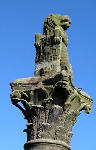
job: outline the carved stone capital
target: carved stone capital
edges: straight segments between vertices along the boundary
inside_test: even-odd
[[[64,16],[51,14],[51,15],[47,17],[44,23],[44,31],[43,35],[38,33],[35,38],[36,56],[35,60],[36,64],[35,77],[32,78],[18,79],[15,82],[11,83],[12,92],[11,97],[12,103],[21,110],[25,118],[28,122],[27,127],[28,128],[23,131],[27,133],[27,142],[24,146],[25,150],[64,150],[71,150],[70,145],[71,138],[73,134],[72,132],[72,128],[76,122],[76,118],[80,115],[80,111],[85,110],[89,114],[92,110],[93,101],[91,97],[80,89],[75,87],[73,83],[73,73],[72,68],[70,63],[67,49],[68,43],[68,37],[66,31],[69,27],[71,23],[69,16]]]

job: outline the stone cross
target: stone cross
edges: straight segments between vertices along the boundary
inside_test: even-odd
[[[68,37],[66,31],[70,26],[71,22],[70,18],[68,16],[64,16],[52,14],[46,18],[44,24],[43,35],[38,33],[35,37],[36,57],[35,61],[36,63],[35,76],[31,78],[17,79],[15,82],[11,83],[12,92],[11,97],[12,103],[21,110],[28,122],[27,129],[23,130],[27,133],[27,142],[24,146],[24,150],[71,150],[70,144],[71,138],[73,134],[72,132],[72,128],[76,121],[76,119],[80,113],[80,111],[85,110],[89,114],[92,110],[93,99],[80,89],[75,87],[73,83],[73,73],[72,68],[70,63],[67,49],[68,43]],[[20,101],[22,105],[23,103],[23,108],[21,104],[20,106]]]

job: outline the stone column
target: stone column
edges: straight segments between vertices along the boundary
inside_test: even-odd
[[[66,29],[70,26],[71,22],[70,18],[67,16],[53,15],[53,14],[46,18],[44,25],[44,35],[36,34],[36,40],[35,44],[36,50],[36,66],[35,77],[32,78],[18,79],[15,82],[11,83],[12,92],[11,97],[12,103],[21,110],[25,118],[28,122],[27,127],[28,128],[23,131],[27,133],[27,143],[25,143],[24,148],[26,150],[71,150],[70,144],[72,135],[72,128],[75,123],[77,118],[81,111],[85,109],[86,113],[90,113],[92,110],[93,99],[80,89],[76,88],[73,82],[73,72],[69,60],[68,51],[67,53],[68,38],[66,33]]]

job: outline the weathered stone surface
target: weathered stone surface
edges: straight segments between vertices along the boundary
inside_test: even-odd
[[[46,18],[44,25],[44,31],[43,35],[39,34],[36,34],[36,40],[35,44],[36,50],[36,66],[35,77],[32,78],[18,79],[15,82],[11,83],[12,92],[11,97],[12,103],[21,110],[28,122],[27,129],[23,130],[27,133],[27,142],[25,145],[25,150],[52,150],[70,150],[70,143],[72,135],[72,128],[76,121],[76,119],[82,110],[85,109],[86,113],[90,113],[92,110],[93,99],[80,89],[76,88],[73,82],[73,73],[72,68],[70,64],[69,59],[67,48],[68,44],[68,38],[66,33],[66,29],[70,26],[71,22],[70,18],[67,16],[53,15],[53,14]],[[19,102],[24,106],[23,108]]]
[[[69,28],[71,21],[69,17],[67,16],[55,15],[53,14],[46,18],[46,19],[44,23],[44,31],[43,35],[39,34],[36,34],[36,40],[35,44],[36,50],[36,70],[35,75],[39,75],[41,76],[49,74],[51,75],[55,73],[57,73],[63,70],[65,70],[73,77],[72,68],[69,62],[69,58],[67,50],[68,42],[68,37],[66,33],[67,28]]]

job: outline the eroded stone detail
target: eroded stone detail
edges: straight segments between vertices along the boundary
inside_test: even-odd
[[[70,64],[69,59],[67,48],[68,44],[68,38],[66,33],[66,29],[70,26],[71,22],[70,18],[67,16],[53,15],[53,14],[46,18],[44,25],[44,31],[43,35],[39,34],[36,34],[36,40],[35,44],[36,50],[36,66],[35,77],[32,78],[18,79],[15,82],[11,83],[12,92],[11,97],[12,103],[21,110],[28,122],[27,127],[28,128],[23,131],[27,132],[27,144],[25,144],[25,150],[41,150],[38,144],[42,147],[42,150],[45,150],[44,145],[46,145],[46,150],[52,149],[60,150],[64,149],[65,150],[70,150],[70,143],[72,135],[72,128],[76,121],[76,119],[82,110],[85,109],[86,113],[90,113],[92,110],[93,99],[80,89],[76,88],[73,82],[73,73],[72,68]],[[23,104],[23,107],[19,104]]]
[[[43,35],[39,34],[36,34],[36,40],[35,44],[36,50],[36,70],[35,75],[38,75],[43,76],[48,74],[49,75],[60,72],[60,71],[65,70],[72,76],[73,76],[72,68],[69,62],[69,58],[67,50],[68,42],[68,37],[66,33],[67,28],[69,28],[71,21],[69,17],[67,16],[55,15],[53,14],[46,18],[46,19],[44,23],[44,31]]]

